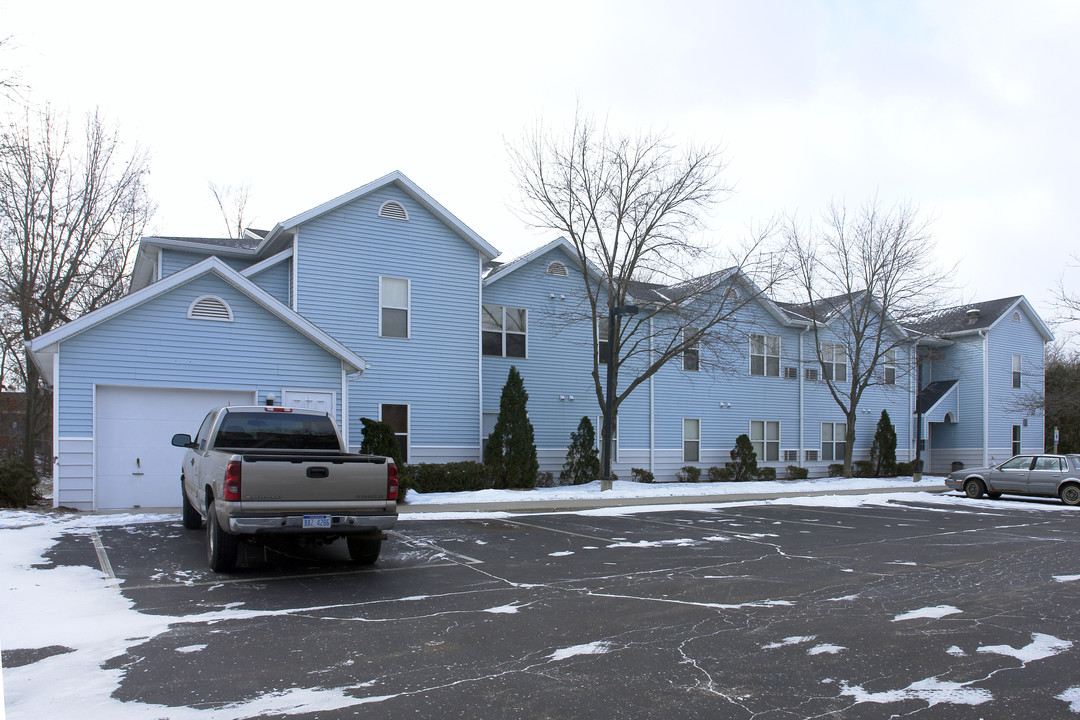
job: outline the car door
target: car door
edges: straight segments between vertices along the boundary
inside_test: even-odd
[[[988,489],[992,492],[1027,493],[1027,479],[1034,456],[1015,456],[988,473],[987,483]]]
[[[1036,456],[1034,464],[1028,475],[1028,493],[1033,495],[1056,496],[1058,487],[1065,476],[1064,459],[1056,456]]]

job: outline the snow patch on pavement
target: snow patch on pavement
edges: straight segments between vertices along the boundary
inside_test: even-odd
[[[1016,648],[1006,645],[984,646],[978,647],[976,652],[1002,655],[1016,658],[1026,665],[1027,663],[1051,657],[1067,650],[1074,644],[1070,641],[1063,640],[1047,634],[1039,633],[1032,633],[1032,642],[1021,648]]]
[[[950,615],[963,612],[954,606],[946,605],[938,605],[940,606],[926,607],[895,616],[891,621],[895,622],[914,619],[936,619]]]

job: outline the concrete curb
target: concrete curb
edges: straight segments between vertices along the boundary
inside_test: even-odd
[[[404,519],[413,514],[468,512],[501,512],[531,514],[536,513],[550,513],[620,507],[662,505],[719,504],[796,497],[924,492],[933,493],[949,492],[947,487],[927,484],[923,486],[790,492],[782,492],[689,496],[598,498],[554,500],[535,500],[516,502],[474,502],[433,504],[399,505],[399,517]]]

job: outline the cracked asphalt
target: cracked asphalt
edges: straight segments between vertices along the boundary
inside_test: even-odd
[[[1053,502],[917,500],[907,496],[860,507],[828,507],[773,504],[641,512],[626,515],[548,514],[465,520],[402,519],[374,568],[351,567],[341,546],[269,552],[247,547],[241,572],[220,577],[205,568],[203,533],[183,530],[178,522],[101,528],[96,534],[66,536],[47,555],[54,565],[110,565],[120,591],[140,614],[176,617],[162,633],[130,639],[127,652],[109,660],[104,669],[121,671],[114,698],[132,706],[147,705],[147,717],[168,717],[167,708],[192,708],[234,717],[520,718],[953,718],[1076,717],[1080,710],[1080,534],[1080,515]],[[37,662],[63,648],[5,650],[5,665]]]

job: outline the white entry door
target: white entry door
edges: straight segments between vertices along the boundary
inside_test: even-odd
[[[294,407],[319,410],[334,414],[334,392],[287,390],[283,391],[282,405],[288,407]]]
[[[241,405],[254,403],[254,393],[249,391],[115,387],[97,387],[95,409],[95,509],[166,508],[179,507],[181,499],[179,482],[184,449],[170,446],[171,435],[182,432],[194,436],[207,413],[215,407],[228,404]]]

